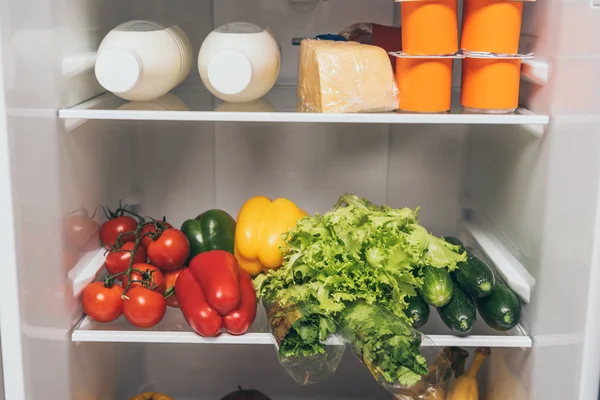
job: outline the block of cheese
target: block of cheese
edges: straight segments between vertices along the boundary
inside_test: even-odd
[[[394,76],[387,53],[381,48],[374,46],[360,44],[356,42],[346,42],[305,39],[301,44],[299,66],[298,94],[300,111],[334,113],[380,112],[396,110],[398,106],[398,92]]]

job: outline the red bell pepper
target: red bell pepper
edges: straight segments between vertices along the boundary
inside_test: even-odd
[[[236,335],[246,333],[256,316],[257,299],[250,275],[245,271],[239,268],[237,261],[231,253],[219,249],[198,254],[191,260],[189,267],[180,273],[175,286],[176,297],[185,318],[194,331],[203,336],[217,336],[223,327],[230,333]]]

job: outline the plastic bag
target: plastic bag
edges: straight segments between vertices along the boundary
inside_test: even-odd
[[[393,111],[398,108],[398,91],[388,55],[383,48],[351,42],[306,39],[301,42],[299,69],[298,95],[300,111],[340,113],[373,112]]]
[[[358,301],[349,305],[336,317],[341,337],[350,344],[353,351],[366,366],[379,384],[388,390],[398,399],[407,400],[411,399],[430,400],[444,399],[449,382],[452,377],[452,365],[443,349],[435,346],[420,346],[424,340],[431,341],[388,310],[378,305],[370,305],[362,301]]]
[[[276,300],[262,300],[266,311],[270,331],[274,338],[279,362],[293,379],[300,384],[305,385],[320,382],[334,375],[339,365],[345,349],[345,345],[337,340],[327,341],[328,336],[336,330],[336,325],[331,319],[316,312],[318,304],[296,304],[282,305]]]

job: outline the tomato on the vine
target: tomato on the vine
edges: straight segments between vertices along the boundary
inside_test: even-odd
[[[82,293],[82,303],[85,313],[92,319],[98,322],[110,322],[116,320],[122,313],[122,301],[121,296],[124,290],[121,286],[115,283],[111,285],[107,285],[103,282],[93,282],[84,289]]]
[[[100,226],[97,222],[88,216],[86,211],[84,215],[74,214],[67,217],[63,223],[63,232],[68,243],[80,251],[89,251],[99,247],[97,244],[98,242],[98,233]]]
[[[140,286],[136,286],[131,288],[126,294],[126,297],[123,301],[123,313],[128,322],[137,327],[142,328],[149,328],[154,326],[160,322],[166,313],[166,302],[164,296],[160,293],[145,288]]]
[[[165,285],[167,294],[170,291],[174,291],[176,281],[179,275],[184,268],[180,268],[164,272]],[[180,307],[176,297],[174,293],[173,293],[166,298],[166,302],[168,306],[175,307]]]
[[[147,283],[147,287],[162,294],[165,292],[165,279],[162,271],[155,266],[145,263],[139,263],[132,266],[136,271],[131,272],[130,277],[132,282],[130,287],[141,286],[145,286],[140,282],[133,282],[136,281],[143,281]],[[127,287],[129,281],[126,275],[122,275],[124,279],[122,279],[124,287]],[[137,271],[143,271],[141,273]]]
[[[150,263],[161,269],[170,270],[183,266],[189,256],[190,250],[189,242],[186,236],[178,229],[171,228],[162,232],[159,238],[151,242],[147,248],[147,252]]]
[[[106,257],[105,264],[108,271],[111,275],[127,271],[131,258],[131,253],[135,246],[135,242],[127,242],[119,249],[112,249]],[[134,264],[139,263],[145,263],[147,258],[146,251],[142,246],[138,246],[133,261]],[[125,275],[120,275],[118,278],[122,280]]]
[[[155,221],[157,222],[152,221],[144,224],[140,232],[141,244],[147,249],[150,244],[153,240],[150,234],[153,234],[157,232],[156,226],[157,224],[160,230],[166,230],[172,228],[172,225],[165,221]]]
[[[125,232],[132,232],[132,234],[124,235],[122,238],[122,243],[136,240],[133,231],[136,230],[138,223],[133,217],[127,216],[118,216],[105,222],[100,229],[100,238],[101,242],[107,249],[111,249],[115,245],[119,235]]]

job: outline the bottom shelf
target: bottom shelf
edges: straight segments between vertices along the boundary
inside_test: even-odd
[[[268,331],[266,315],[263,308],[259,307],[256,320],[248,333],[238,336],[223,333],[217,337],[209,338],[202,337],[193,332],[184,319],[179,309],[169,308],[163,320],[156,326],[150,329],[141,329],[131,326],[123,317],[111,323],[97,323],[86,316],[72,333],[72,340],[76,342],[171,343],[274,345],[274,339]],[[470,335],[466,336],[456,336],[443,324],[436,312],[432,312],[428,322],[420,331],[429,337],[423,341],[423,346],[493,347],[515,347],[524,348],[532,346],[532,340],[519,325],[509,332],[501,332],[491,329],[479,317]],[[328,344],[335,344],[340,342],[333,337],[328,340]]]

